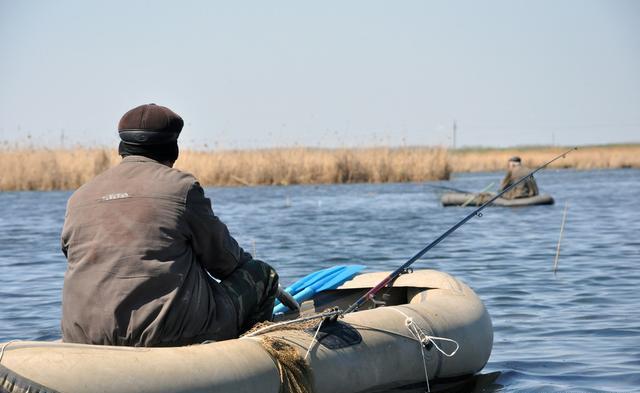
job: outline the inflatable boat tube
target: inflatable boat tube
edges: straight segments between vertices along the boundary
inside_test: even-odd
[[[441,202],[444,207],[451,206],[479,206],[485,203],[493,197],[496,193],[480,193],[476,194],[468,193],[444,193],[441,198]],[[554,200],[550,195],[545,194],[532,197],[511,199],[498,198],[491,204],[495,206],[512,207],[519,207],[539,205],[550,205],[554,204]]]
[[[386,304],[349,314],[335,322],[324,321],[318,332],[313,328],[297,330],[273,330],[250,337],[218,342],[171,348],[140,348],[84,345],[55,342],[9,342],[0,344],[0,392],[74,393],[113,392],[127,393],[194,392],[279,393],[282,381],[278,363],[262,345],[266,337],[283,341],[302,357],[308,352],[307,362],[312,376],[311,391],[318,393],[341,393],[385,390],[425,382],[425,375],[432,383],[462,379],[481,370],[487,362],[492,348],[493,332],[490,318],[482,302],[467,285],[445,273],[431,270],[424,270],[400,275],[380,298]],[[344,308],[389,274],[381,272],[359,275],[335,289],[317,293],[314,298],[304,303],[302,307],[319,312],[331,306]],[[411,333],[411,329],[423,335],[424,345]],[[453,341],[436,340],[440,337]]]

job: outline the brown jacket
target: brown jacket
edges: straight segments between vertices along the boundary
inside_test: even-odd
[[[503,198],[508,199],[515,199],[535,196],[539,193],[536,180],[532,176],[527,179],[503,195]],[[531,171],[528,167],[520,166],[509,171],[502,181],[500,191],[504,190],[512,184],[516,182],[521,178],[528,175]]]
[[[63,341],[79,343],[136,346],[173,346],[200,342],[211,339],[219,340],[237,337],[238,331],[236,311],[229,296],[219,284],[208,276],[207,272],[219,279],[225,278],[240,265],[252,258],[235,241],[223,223],[213,214],[210,202],[193,176],[141,156],[128,156],[117,166],[101,174],[77,190],[69,199],[62,236],[62,248],[68,260],[63,289],[62,324]]]

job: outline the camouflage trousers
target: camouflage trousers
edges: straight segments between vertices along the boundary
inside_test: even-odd
[[[259,322],[271,320],[278,286],[278,275],[272,267],[264,262],[255,259],[245,263],[239,267],[229,276],[220,282],[229,295],[237,311],[239,335],[248,330],[254,325]]]

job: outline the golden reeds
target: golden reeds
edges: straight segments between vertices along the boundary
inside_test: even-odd
[[[509,158],[513,156],[520,156],[527,167],[534,168],[550,160],[567,149],[566,147],[546,147],[544,148],[496,149],[465,149],[449,152],[450,167],[453,172],[483,172],[501,170],[505,170]],[[582,147],[552,164],[550,168],[571,168],[580,170],[599,169],[634,168],[640,168],[640,145],[631,144],[629,145],[590,146]]]
[[[288,148],[207,152],[183,151],[176,164],[177,168],[193,173],[203,185],[282,185],[299,184],[413,182],[448,179],[451,172],[470,172],[504,170],[509,156],[520,155],[526,166],[535,167],[562,152],[563,148],[493,149],[467,149],[451,151],[440,148],[414,147],[397,148],[324,149],[304,148]],[[75,189],[99,173],[118,163],[120,159],[115,149],[76,148],[72,149],[0,149],[0,190],[38,190]],[[584,147],[553,164],[554,167],[584,169],[640,167],[640,145],[619,145],[614,146]]]
[[[439,180],[449,178],[448,152],[441,148],[391,148],[335,149],[283,148],[256,150],[208,152],[183,151],[180,155],[175,167],[194,174],[203,185],[276,185],[369,182],[373,183]],[[102,171],[120,162],[115,150],[78,148],[70,150],[25,149],[0,151],[0,190],[38,190],[75,189]]]
[[[68,150],[30,149],[0,150],[0,190],[4,191],[13,190],[44,190],[75,189],[98,174],[112,166],[120,160],[115,150],[78,148]]]
[[[446,150],[438,148],[393,149],[387,148],[345,149],[283,148],[275,149],[210,152],[187,152],[180,156],[176,166],[192,173],[204,184],[211,185],[279,185],[302,184],[354,183],[369,182],[373,183],[419,181],[447,179],[449,175]]]

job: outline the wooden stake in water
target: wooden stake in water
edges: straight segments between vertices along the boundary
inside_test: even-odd
[[[567,213],[568,207],[568,202],[565,202],[565,205],[563,215],[558,242],[556,252],[553,269],[554,276],[556,274],[559,260],[560,249],[561,243],[563,237],[563,233],[566,220]]]

